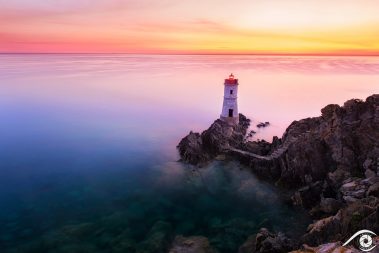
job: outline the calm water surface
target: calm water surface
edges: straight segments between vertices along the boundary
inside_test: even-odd
[[[350,98],[364,98],[379,91],[379,57],[300,57],[248,56],[162,56],[138,55],[0,55],[0,249],[12,252],[135,252],[156,252],[160,245],[157,234],[168,238],[175,234],[208,236],[213,245],[222,252],[234,252],[247,237],[263,226],[278,231],[284,231],[294,235],[303,232],[309,219],[300,211],[289,208],[281,200],[276,189],[257,179],[237,162],[214,162],[209,167],[199,170],[179,163],[175,147],[179,140],[191,130],[200,131],[210,125],[220,114],[223,92],[223,80],[231,71],[240,79],[239,96],[239,110],[252,119],[254,124],[261,121],[271,121],[269,129],[259,130],[255,138],[270,140],[273,135],[280,135],[293,120],[319,115],[322,107],[330,103],[341,103]]]

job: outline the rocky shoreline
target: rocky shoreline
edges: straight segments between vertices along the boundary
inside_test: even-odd
[[[245,244],[241,245],[239,252],[287,252],[301,248],[298,252],[344,252],[348,249],[341,246],[341,242],[345,241],[358,230],[367,229],[379,232],[379,94],[368,97],[365,101],[354,99],[345,102],[343,106],[333,104],[322,108],[320,117],[309,118],[293,122],[286,130],[282,138],[274,137],[271,143],[264,141],[248,141],[246,137],[251,121],[241,114],[238,126],[232,126],[218,119],[210,127],[201,134],[192,132],[180,141],[178,148],[182,161],[198,166],[203,166],[222,154],[237,160],[246,165],[258,176],[273,183],[279,187],[289,189],[294,192],[290,199],[293,205],[300,206],[309,211],[314,220],[300,240],[292,241],[281,233],[275,234],[263,229],[258,233],[248,238]],[[171,251],[175,252],[214,252],[212,251]],[[351,252],[357,252],[350,248]]]

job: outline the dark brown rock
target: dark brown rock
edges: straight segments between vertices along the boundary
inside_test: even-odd
[[[263,228],[255,235],[250,236],[246,241],[239,249],[238,253],[285,253],[290,251],[295,248],[294,243],[282,233],[277,234],[269,232],[266,228]]]
[[[374,95],[363,101],[354,99],[348,101],[341,107],[337,105],[328,105],[322,109],[322,116],[295,121],[287,128],[281,139],[274,138],[272,144],[268,143],[264,145],[255,142],[246,144],[246,150],[259,155],[268,155],[269,159],[261,161],[253,157],[249,158],[241,154],[237,157],[242,160],[252,168],[254,172],[265,178],[268,177],[279,185],[288,188],[299,189],[320,181],[326,185],[321,193],[325,197],[331,197],[335,198],[343,181],[352,177],[375,177],[378,172],[377,160],[379,156],[379,95]],[[362,191],[356,191],[347,198],[362,198]],[[317,200],[312,206],[318,205]],[[312,194],[312,202],[315,195]],[[327,194],[324,189],[328,188]]]
[[[379,182],[377,182],[375,183],[369,187],[367,192],[367,196],[372,196],[379,197]]]
[[[306,208],[310,208],[320,201],[321,197],[322,189],[322,182],[318,181],[309,186],[306,186],[296,191],[292,198],[295,205],[302,206]]]
[[[203,151],[203,147],[201,135],[198,133],[193,133],[192,131],[184,138],[183,138],[177,147],[182,160],[183,160],[191,164],[199,164],[203,162],[207,161],[211,158]]]
[[[333,198],[322,198],[320,204],[320,209],[323,213],[327,214],[332,215],[336,214],[341,207],[343,206],[342,202]]]
[[[210,127],[201,134],[192,132],[181,140],[177,147],[182,160],[193,165],[201,165],[213,159],[226,149],[230,147],[243,148],[245,144],[244,143],[245,137],[251,121],[241,114],[239,116],[239,124],[235,126],[232,126],[225,122],[219,119],[214,122]]]
[[[336,116],[336,114],[340,113],[341,111],[341,107],[339,105],[333,104],[329,104],[331,105],[328,105],[322,109],[321,110],[322,115],[323,119],[327,120],[331,119]]]
[[[359,253],[360,251],[356,249],[352,246],[345,246],[347,247],[342,246],[343,242],[330,242],[332,243],[328,243],[320,245],[316,247],[311,247],[307,245],[306,244],[301,247],[301,249],[294,251],[289,252],[291,253]]]
[[[268,155],[272,148],[272,144],[264,140],[260,140],[256,141],[250,141],[246,143],[245,147],[247,151],[260,155]]]
[[[378,231],[379,227],[379,213],[378,209],[379,203],[379,199],[374,197],[366,198],[365,199],[357,200],[353,203],[351,203],[346,207],[342,209],[335,215],[317,221],[309,226],[308,231],[302,238],[302,242],[307,244],[313,246],[332,241],[345,240],[350,237],[352,233],[363,229],[367,229],[373,231]]]

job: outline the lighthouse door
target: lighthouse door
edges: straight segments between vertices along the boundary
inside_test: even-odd
[[[229,117],[233,117],[233,109],[229,109]]]

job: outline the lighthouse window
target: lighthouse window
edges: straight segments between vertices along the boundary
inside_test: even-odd
[[[233,94],[233,90],[230,90],[230,94]]]

